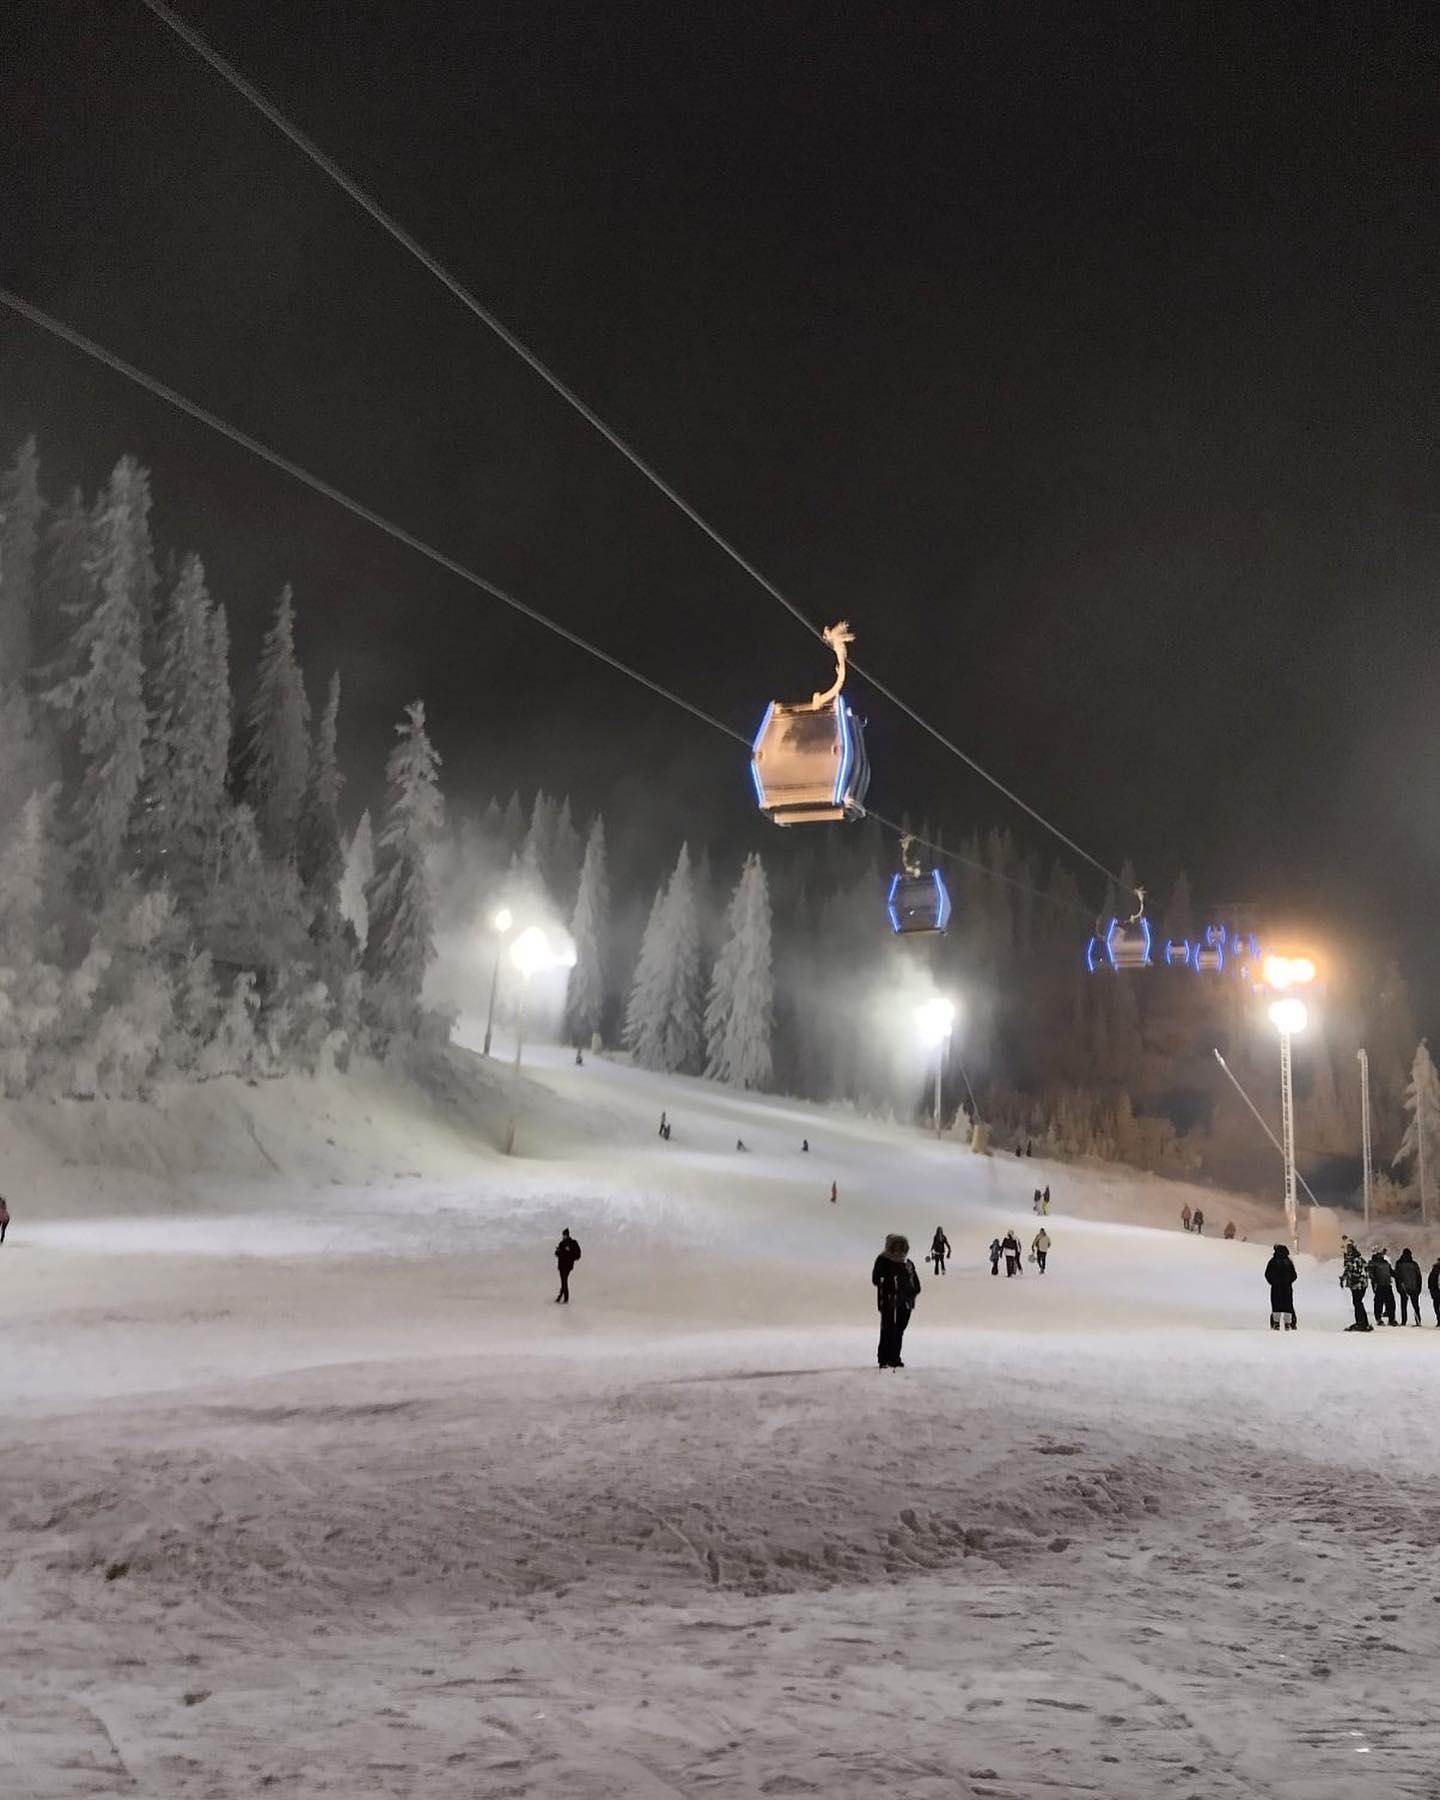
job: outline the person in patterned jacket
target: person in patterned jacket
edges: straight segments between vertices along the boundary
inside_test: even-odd
[[[1339,1283],[1350,1292],[1354,1311],[1354,1323],[1346,1330],[1367,1332],[1372,1329],[1365,1309],[1364,1298],[1368,1284],[1368,1273],[1365,1261],[1358,1247],[1351,1238],[1345,1237],[1343,1241],[1343,1263]]]

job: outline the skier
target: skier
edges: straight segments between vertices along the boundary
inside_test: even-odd
[[[1192,1224],[1192,1211],[1187,1201],[1182,1207],[1181,1214],[1182,1229],[1189,1234]]]
[[[1002,1253],[1002,1246],[999,1239],[995,1237],[992,1241],[988,1251],[992,1277],[998,1275],[998,1268]]]
[[[1039,1272],[1043,1274],[1046,1270],[1046,1263],[1051,1244],[1048,1234],[1042,1226],[1035,1236],[1032,1245],[1032,1253]]]
[[[1047,1216],[1050,1208],[1051,1198],[1049,1186],[1047,1185],[1044,1189],[1042,1195],[1041,1213],[1042,1217]]]
[[[908,1239],[901,1234],[889,1234],[886,1239],[884,1251],[876,1258],[872,1271],[872,1282],[877,1292],[877,1305],[881,1319],[878,1350],[878,1366],[882,1369],[899,1369],[905,1366],[900,1357],[904,1334],[921,1287],[917,1271],[910,1260]]]
[[[1227,1241],[1232,1241],[1237,1235],[1235,1225],[1233,1221],[1228,1221],[1223,1232],[1223,1238]]]
[[[1203,1235],[1204,1223],[1204,1212],[1198,1208],[1194,1212],[1192,1218],[1192,1229],[1194,1233]]]
[[[1393,1288],[1394,1270],[1385,1253],[1384,1246],[1379,1246],[1371,1256],[1368,1267],[1371,1286],[1374,1321],[1377,1326],[1383,1323],[1395,1326],[1396,1321],[1395,1297]]]
[[[1270,1288],[1270,1329],[1278,1331],[1283,1326],[1286,1331],[1296,1330],[1297,1324],[1293,1301],[1293,1286],[1298,1274],[1285,1244],[1277,1244],[1263,1274]]]
[[[1403,1249],[1395,1265],[1394,1274],[1395,1285],[1400,1294],[1400,1325],[1410,1322],[1418,1328],[1421,1324],[1420,1296],[1422,1287],[1422,1272],[1408,1247]]]
[[[1436,1325],[1440,1328],[1440,1257],[1437,1258],[1429,1273],[1427,1284],[1435,1314]],[[3,1231],[0,1231],[0,1241],[3,1241]],[[4,1203],[0,1203],[2,1209]]]
[[[928,1259],[933,1265],[937,1275],[944,1274],[946,1261],[951,1251],[951,1246],[947,1237],[941,1227],[937,1227],[932,1240],[932,1247]]]
[[[1339,1283],[1351,1293],[1355,1321],[1346,1330],[1358,1332],[1368,1332],[1372,1329],[1366,1310],[1364,1300],[1369,1278],[1366,1263],[1358,1247],[1348,1236],[1342,1239],[1343,1265]]]
[[[10,1220],[8,1205],[4,1198],[0,1195],[0,1245],[3,1245]],[[1437,1303],[1437,1323],[1440,1323],[1440,1303]]]
[[[555,1302],[568,1304],[570,1300],[569,1285],[570,1273],[582,1254],[578,1241],[571,1236],[568,1228],[564,1228],[555,1250],[555,1255],[559,1272],[560,1289]]]
[[[1012,1231],[1008,1231],[1001,1244],[1005,1259],[1007,1280],[1022,1273],[1021,1265],[1022,1253],[1019,1241]]]

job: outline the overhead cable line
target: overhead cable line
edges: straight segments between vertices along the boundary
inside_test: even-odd
[[[537,624],[748,748],[748,737],[478,573],[279,453],[10,291],[0,287],[0,303],[45,331],[64,341],[358,517]]]
[[[451,293],[456,300],[515,354],[728,557],[816,638],[823,636],[821,629],[688,501],[608,423],[361,186],[163,0],[141,0],[146,7]],[[902,713],[1049,834],[1119,888],[1120,877],[975,760],[859,662],[852,660],[850,667]]]
[[[1050,893],[994,869],[986,864],[908,830],[867,807],[865,816],[874,820],[883,827],[938,856],[1045,902],[1075,913],[1093,924],[1093,913],[1081,904]]]

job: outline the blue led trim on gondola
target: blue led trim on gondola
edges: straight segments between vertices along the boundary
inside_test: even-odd
[[[893,933],[899,934],[901,928],[898,914],[894,904],[895,896],[902,876],[898,872],[893,875],[888,894],[886,905]]]

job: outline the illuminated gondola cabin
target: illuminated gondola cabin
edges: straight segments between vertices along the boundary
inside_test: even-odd
[[[1170,967],[1189,967],[1192,956],[1192,947],[1187,939],[1167,940],[1164,952],[1165,964]]]
[[[1203,938],[1196,944],[1193,961],[1196,971],[1202,973],[1223,973],[1226,963],[1226,948],[1227,934],[1224,926],[1212,926],[1206,928]]]
[[[777,825],[862,818],[870,774],[861,721],[842,699],[847,647],[852,635],[843,621],[822,634],[836,655],[836,680],[830,689],[792,705],[775,701],[768,706],[752,746],[751,773],[759,808]]]
[[[951,912],[951,900],[941,872],[937,868],[926,872],[910,854],[910,839],[902,840],[902,867],[892,875],[887,895],[887,912],[892,932],[902,936],[943,934],[947,928]]]
[[[1098,928],[1089,940],[1086,949],[1086,966],[1092,974],[1107,969],[1118,973],[1149,968],[1152,964],[1152,934],[1150,924],[1144,913],[1144,891],[1136,889],[1140,904],[1135,914],[1124,920],[1112,916],[1103,932]]]

